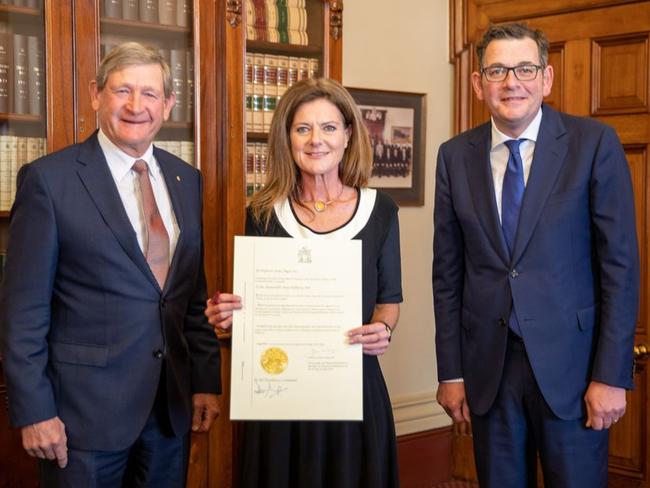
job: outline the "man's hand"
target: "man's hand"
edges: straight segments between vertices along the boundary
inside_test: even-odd
[[[220,413],[220,408],[216,394],[198,393],[193,395],[192,399],[193,405],[193,412],[192,431],[197,432],[204,432],[208,431],[213,421]]]
[[[63,423],[58,416],[47,420],[23,427],[21,430],[23,447],[29,455],[40,459],[57,460],[59,467],[64,468],[67,464],[68,460],[67,449],[67,439]]]
[[[608,385],[601,382],[591,381],[584,397],[586,405],[588,418],[587,417],[586,427],[596,430],[608,429],[624,415],[626,407],[626,396],[625,389]]]
[[[464,382],[461,381],[457,382],[448,382],[439,384],[437,394],[437,400],[454,422],[461,422],[465,421],[470,422],[470,413],[465,394]]]

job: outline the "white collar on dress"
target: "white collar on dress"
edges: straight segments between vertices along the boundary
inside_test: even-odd
[[[314,232],[300,223],[296,218],[294,213],[291,208],[290,202],[288,198],[274,205],[275,214],[279,222],[289,235],[295,238],[322,239],[322,240],[337,239],[352,239],[362,230],[367,223],[369,219],[375,204],[377,193],[375,189],[367,188],[362,188],[359,193],[359,203],[355,213],[350,221],[343,226],[331,232],[323,233]]]

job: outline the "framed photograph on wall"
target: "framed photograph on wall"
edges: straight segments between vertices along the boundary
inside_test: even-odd
[[[355,88],[348,88],[360,109],[362,117],[369,132],[373,151],[373,169],[369,186],[379,189],[387,193],[401,206],[420,206],[424,203],[425,125],[425,94]]]

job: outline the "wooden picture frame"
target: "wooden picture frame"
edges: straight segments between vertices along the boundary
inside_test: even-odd
[[[424,202],[426,120],[425,113],[425,94],[357,88],[348,88],[360,109],[363,121],[368,129],[373,149],[373,173],[368,185],[389,194],[399,206],[422,206]]]

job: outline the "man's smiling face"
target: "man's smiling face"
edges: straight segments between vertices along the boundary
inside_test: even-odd
[[[545,66],[533,81],[521,81],[516,78],[512,70],[507,73],[506,79],[500,82],[489,82],[480,72],[472,73],[472,84],[478,99],[485,102],[498,129],[502,132],[514,138],[518,137],[532,121],[540,108],[544,97],[550,94],[553,78],[553,71],[551,66]],[[490,42],[486,48],[482,65],[483,68],[496,66],[513,67],[523,65],[542,65],[537,45],[533,39],[527,37],[522,39],[501,39]]]
[[[162,68],[157,64],[127,66],[122,69],[111,72],[103,89],[99,91],[94,81],[90,87],[93,109],[97,112],[100,128],[113,143],[126,153],[134,157],[140,157],[151,144],[163,123],[169,116],[175,101],[175,93],[165,99],[164,92]]]

